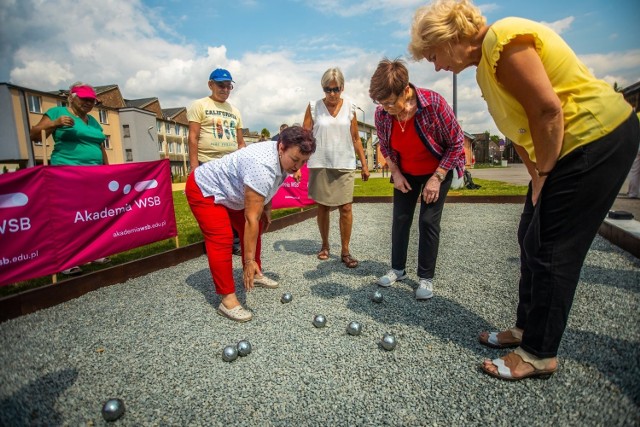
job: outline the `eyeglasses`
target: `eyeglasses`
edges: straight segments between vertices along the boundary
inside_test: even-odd
[[[323,87],[323,91],[326,93],[336,93],[336,94],[341,92],[343,90],[339,87],[335,87],[331,88],[332,87]]]
[[[384,108],[393,108],[397,102],[399,98],[399,96],[397,96],[393,102],[384,102],[374,101],[373,100],[374,104],[382,106]]]
[[[221,90],[228,90],[230,91],[234,89],[234,88],[233,84],[227,84],[215,82],[215,85]]]

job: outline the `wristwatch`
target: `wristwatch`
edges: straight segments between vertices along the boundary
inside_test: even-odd
[[[433,175],[437,178],[439,182],[443,182],[445,179],[445,174],[442,173],[436,170]]]
[[[536,168],[536,173],[538,177],[543,177],[547,176],[552,172],[550,171],[541,171]]]

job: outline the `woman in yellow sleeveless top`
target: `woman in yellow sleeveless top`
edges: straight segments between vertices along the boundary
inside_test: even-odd
[[[502,133],[513,141],[531,176],[531,180],[518,231],[521,254],[519,297],[515,327],[499,332],[482,332],[479,337],[481,343],[494,348],[518,347],[502,358],[484,361],[481,367],[488,374],[503,379],[516,380],[536,376],[550,376],[558,367],[557,353],[566,325],[584,259],[598,230],[626,177],[638,147],[639,135],[638,119],[629,104],[605,82],[595,78],[566,43],[547,26],[525,19],[507,17],[488,26],[479,9],[468,0],[438,0],[417,10],[413,21],[409,51],[415,60],[425,59],[435,65],[435,69],[458,73],[470,66],[477,67],[476,78],[493,119]]]

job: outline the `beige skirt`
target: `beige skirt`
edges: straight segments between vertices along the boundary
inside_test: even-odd
[[[333,207],[348,204],[353,202],[353,196],[355,177],[354,179],[353,170],[339,169],[313,168],[309,168],[309,174],[308,193],[310,198],[323,205]]]

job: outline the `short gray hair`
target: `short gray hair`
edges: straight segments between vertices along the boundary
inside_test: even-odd
[[[323,88],[327,86],[331,80],[335,80],[338,84],[340,88],[344,88],[344,77],[342,71],[338,67],[334,67],[327,70],[323,75],[321,80],[321,84]]]

